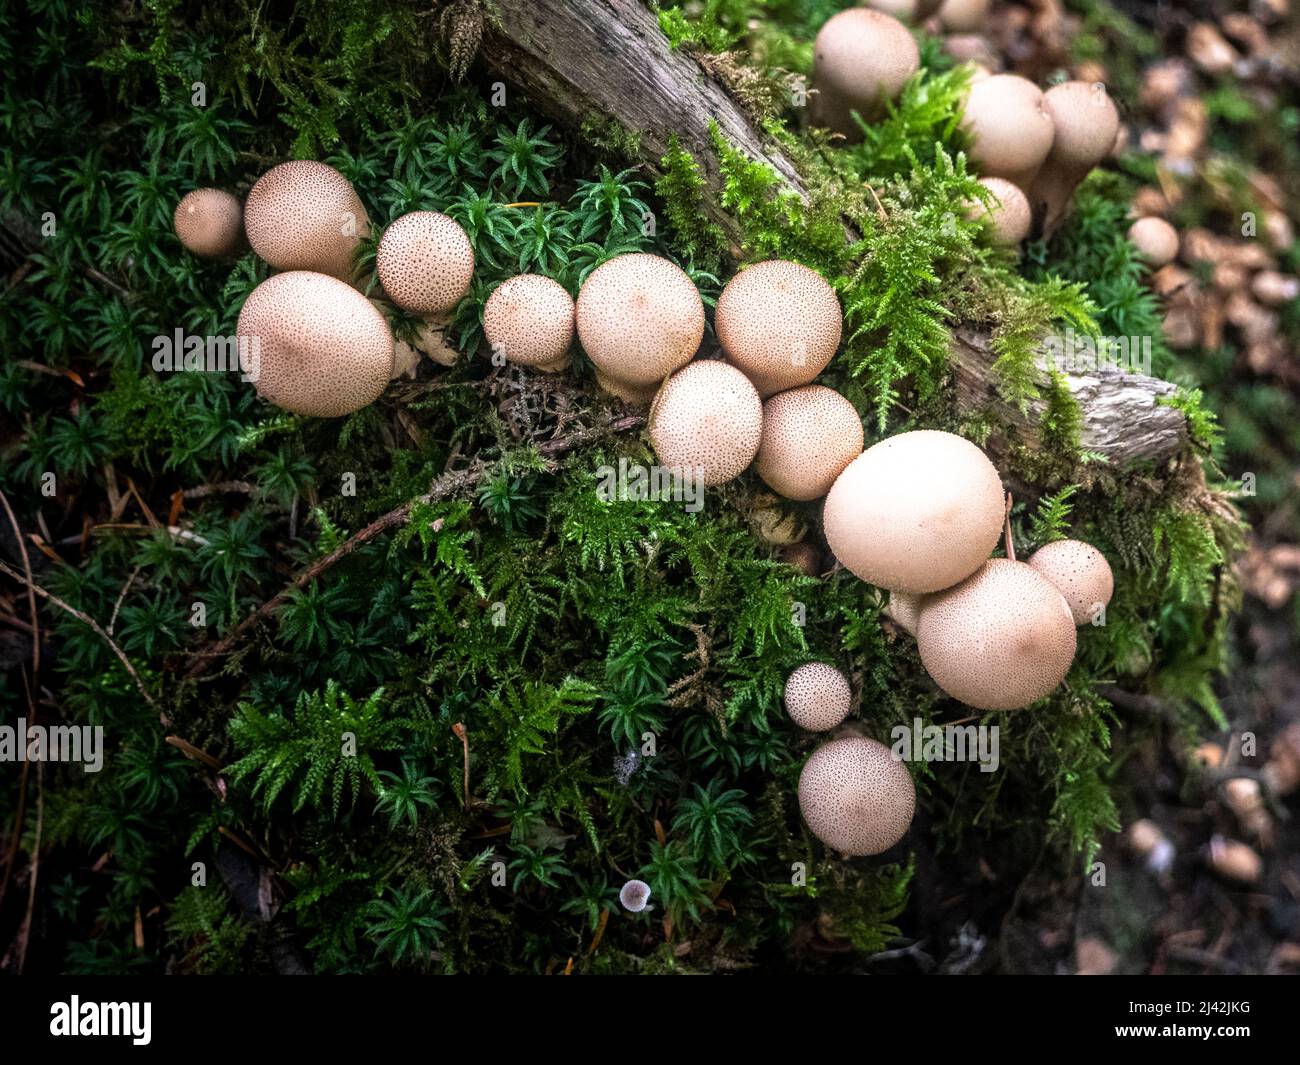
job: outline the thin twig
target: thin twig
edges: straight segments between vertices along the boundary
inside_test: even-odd
[[[480,460],[463,470],[444,473],[431,486],[429,491],[378,518],[335,549],[300,572],[292,581],[241,621],[226,635],[205,649],[194,653],[197,660],[185,673],[186,678],[192,679],[205,673],[217,659],[230,652],[251,628],[273,613],[288,600],[295,590],[301,589],[365,544],[391,529],[407,523],[413,507],[447,498],[479,482],[494,465]],[[537,449],[543,457],[552,458],[607,433],[620,433],[642,426],[645,415],[627,414],[613,419],[604,425],[578,431],[540,444]]]
[[[106,631],[110,636],[114,634],[116,621],[121,607],[132,585],[142,569],[142,566],[136,566],[133,570],[124,584],[115,603]]]
[[[165,743],[179,750],[188,757],[201,761],[214,771],[219,773],[222,768],[221,763],[207,752],[178,736],[169,735],[165,737]]]
[[[249,481],[229,481],[203,485],[181,491],[183,498],[187,500],[204,498],[211,495],[226,494],[253,494],[256,490],[256,486]]]
[[[1006,496],[1004,519],[1004,544],[1006,556],[1012,562],[1016,561],[1016,555],[1011,523],[1011,513],[1013,505],[1013,497],[1009,491]]]
[[[33,684],[38,675],[40,668],[41,635],[35,594],[29,582],[27,592],[31,616],[31,622],[33,634],[32,663]],[[34,581],[30,559],[23,534],[8,500],[4,493],[0,490],[0,498],[14,532],[28,582]]]
[[[94,619],[54,595],[13,569],[4,562],[0,562],[0,572],[24,584],[38,595],[80,620],[94,631],[110,648],[131,677],[142,695],[150,705],[156,708],[157,703],[140,678],[137,672],[123,651]]]
[[[464,805],[467,809],[471,806],[470,789],[470,754],[467,729],[463,723],[459,722],[452,725],[453,733],[461,740],[463,748],[463,799]]]

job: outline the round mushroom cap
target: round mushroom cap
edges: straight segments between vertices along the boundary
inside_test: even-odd
[[[811,382],[833,358],[841,339],[843,316],[835,291],[819,273],[801,264],[784,260],[769,260],[745,267],[728,282],[719,297],[715,313],[715,325],[719,341],[729,361],[747,375],[763,396]]]
[[[818,662],[809,662],[795,669],[787,679],[784,690],[784,701],[787,712],[794,723],[805,730],[816,732],[829,730],[842,723],[849,713],[851,704],[851,691],[848,681],[837,668]]]
[[[918,25],[937,12],[942,4],[943,0],[868,0],[865,6],[903,21]]]
[[[244,244],[243,208],[239,199],[230,193],[216,188],[200,188],[187,193],[179,202],[174,212],[173,223],[174,231],[184,247],[194,254],[207,258],[225,258],[238,252]]]
[[[403,215],[389,225],[379,243],[376,255],[376,272],[385,291],[395,304],[407,310],[426,316],[442,316],[450,313],[468,292],[473,276],[475,259],[472,245],[463,228],[449,216],[433,211],[417,211]]]
[[[944,0],[938,11],[939,20],[945,32],[951,34],[965,34],[982,32],[986,27],[991,0]]]
[[[703,337],[705,322],[704,307],[698,291],[686,272],[665,258],[645,253],[630,253],[614,257],[593,271],[581,288],[576,305],[576,328],[582,346],[598,370],[623,384],[640,387],[655,386],[694,357]]]
[[[256,254],[276,270],[303,270],[325,273],[345,280],[353,276],[355,251],[360,241],[370,233],[367,213],[349,180],[327,164],[306,160],[296,160],[276,165],[260,177],[249,192],[244,207],[244,223],[248,240]]]
[[[1083,541],[1066,539],[1048,543],[1037,550],[1028,560],[1028,564],[1046,578],[1066,599],[1076,625],[1083,625],[1091,622],[1099,609],[1107,606],[1113,593],[1114,583],[1112,571],[1105,557],[1098,549]]]
[[[972,140],[970,157],[983,175],[1003,177],[1023,186],[1032,178],[1047,156],[1054,138],[1054,129],[1051,117],[1044,105],[1042,92],[1033,83],[1018,75],[998,74],[976,81],[971,87],[967,98],[963,123]]]
[[[864,435],[861,419],[850,402],[832,389],[819,385],[808,385],[775,394],[763,404],[761,441],[756,459],[756,471],[772,489],[788,499],[804,501],[818,498],[826,494],[845,467],[863,451]]]
[[[241,338],[257,338],[260,351],[255,384],[258,394],[287,411],[311,417],[340,417],[369,405],[383,393],[394,371],[394,338],[383,315],[360,292],[337,278],[315,272],[293,271],[272,275],[251,291],[240,312],[236,334]]]
[[[1086,171],[1106,159],[1113,149],[1120,125],[1119,112],[1101,82],[1069,81],[1050,87],[1042,98],[1043,107],[1052,118],[1054,134],[1048,165],[1059,165],[1074,171]]]
[[[629,912],[638,913],[646,910],[651,894],[651,889],[649,885],[642,881],[634,879],[626,882],[620,890],[619,895],[620,904]]]
[[[962,583],[926,598],[922,605],[917,628],[918,653],[928,674],[945,693],[970,706],[987,710],[1019,709],[1049,694],[1066,678],[1076,650],[1076,632],[1072,613],[1058,590],[1040,573],[1025,563],[994,557]]]
[[[976,203],[972,210],[972,217],[979,218],[988,215],[990,219],[990,231],[993,242],[1000,246],[1017,246],[1028,236],[1031,226],[1031,209],[1025,193],[1017,186],[1004,178],[994,177],[984,177],[978,182],[988,189],[998,202],[991,211],[987,211],[982,203]]]
[[[519,364],[543,368],[564,363],[574,335],[574,302],[566,290],[552,279],[536,274],[523,274],[508,279],[494,290],[483,309],[484,336],[494,351],[501,351],[506,359]]]
[[[849,856],[877,855],[887,850],[905,836],[915,811],[915,788],[906,764],[894,757],[889,748],[872,739],[857,736],[847,736],[827,742],[813,752],[801,771],[798,788],[801,813],[811,832],[829,848]]]
[[[895,592],[927,593],[950,587],[976,571],[994,549],[1004,524],[1005,506],[1001,480],[996,469],[980,449],[963,438],[946,432],[926,430],[902,433],[879,442],[850,463],[831,488],[824,506],[824,534],[837,559],[860,579]]]
[[[857,128],[852,121],[849,111],[856,110],[866,117],[882,100],[895,98],[906,83],[920,68],[919,49],[913,36],[898,19],[878,11],[857,7],[841,11],[826,21],[817,35],[814,46],[813,81],[816,91],[812,98],[814,121],[846,134],[854,134]]]
[[[761,439],[762,403],[751,382],[738,370],[720,361],[702,361],[693,363],[672,375],[658,392],[649,417],[649,433],[658,463],[671,469],[702,470],[705,486],[720,485],[740,475],[753,461]]]
[[[1175,259],[1179,251],[1180,241],[1177,231],[1166,220],[1153,216],[1137,219],[1130,227],[1127,234],[1128,238],[1136,247],[1142,258],[1153,268],[1163,267]]]

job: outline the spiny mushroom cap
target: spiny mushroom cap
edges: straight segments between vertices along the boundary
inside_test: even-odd
[[[377,399],[385,390],[394,369],[394,338],[384,317],[361,293],[337,278],[315,272],[292,271],[270,276],[251,292],[240,311],[237,329],[238,337],[259,338],[261,360],[255,387],[260,395],[287,411],[311,417],[338,417],[357,411]]]
[[[861,420],[850,402],[832,389],[819,385],[809,385],[775,394],[763,404],[761,441],[756,459],[756,469],[761,478],[774,490],[788,499],[806,501],[825,495],[841,472],[863,450],[864,434]]]
[[[275,269],[315,271],[348,280],[353,274],[353,258],[357,245],[370,232],[367,214],[351,183],[340,172],[325,164],[308,160],[295,160],[272,167],[252,186],[244,206],[244,223],[248,239],[255,253]]]
[[[1052,692],[1066,676],[1076,651],[1076,632],[1072,613],[1057,588],[1028,564],[995,557],[957,586],[927,597],[921,608],[917,630],[918,653],[927,672],[943,691],[967,705],[988,711],[1022,708]]]
[[[850,107],[862,111],[883,98],[894,98],[920,66],[919,49],[913,36],[900,21],[890,15],[864,8],[851,8],[835,15],[826,21],[817,35],[814,46],[814,80],[820,92],[830,92]]]
[[[1166,221],[1157,217],[1149,216],[1137,220],[1130,227],[1127,234],[1128,238],[1136,247],[1140,255],[1154,268],[1162,267],[1173,261],[1179,252],[1180,241],[1177,231]]]
[[[600,372],[624,384],[641,387],[654,386],[693,358],[703,337],[705,322],[704,307],[698,291],[686,272],[665,258],[645,253],[631,253],[614,257],[593,271],[581,288],[576,305],[576,328],[584,350]]]
[[[716,334],[729,361],[745,373],[764,396],[812,381],[829,363],[839,345],[844,317],[834,290],[817,272],[797,262],[770,260],[745,267],[728,282],[718,300],[715,315]]]
[[[877,443],[848,465],[831,488],[824,506],[824,534],[837,559],[860,579],[890,590],[923,593],[949,587],[973,573],[988,557],[1001,534],[1005,513],[1003,490],[997,470],[978,447],[955,434],[924,430],[900,434]]]
[[[453,310],[469,289],[473,276],[475,259],[471,243],[463,228],[447,215],[432,211],[417,211],[403,215],[389,225],[379,243],[376,254],[376,272],[386,293],[398,306],[421,315],[442,316]]]
[[[801,813],[811,832],[832,850],[852,857],[881,854],[902,839],[910,825],[915,809],[915,788],[906,764],[894,757],[889,748],[871,738],[848,736],[827,742],[812,753],[801,772],[798,789]]]
[[[175,209],[173,221],[174,231],[184,247],[196,255],[209,258],[222,258],[232,255],[240,249],[243,243],[243,208],[238,198],[226,191],[213,188],[200,188],[187,193],[180,201]]]
[[[1067,539],[1051,542],[1038,549],[1028,560],[1028,564],[1046,578],[1065,598],[1071,610],[1076,625],[1090,624],[1097,609],[1108,604],[1113,593],[1114,584],[1112,571],[1105,557],[1098,549],[1083,541]]]
[[[1017,246],[1028,236],[1032,222],[1029,202],[1024,192],[1012,182],[1000,177],[986,177],[980,179],[980,183],[992,193],[997,203],[991,211],[987,211],[982,203],[977,203],[972,211],[973,217],[989,216],[991,237],[995,243],[1001,246]]]
[[[986,28],[990,3],[989,0],[944,0],[938,11],[939,20],[946,33],[953,34],[979,33]]]
[[[633,879],[626,882],[620,890],[619,897],[621,905],[630,912],[637,913],[646,909],[651,895],[651,887],[643,881]]]
[[[650,415],[649,433],[659,465],[690,470],[703,468],[703,485],[718,485],[738,477],[753,461],[761,438],[762,403],[754,387],[740,371],[720,361],[695,362],[669,377],[657,395]]]
[[[809,731],[826,731],[842,723],[849,713],[851,702],[851,691],[848,681],[840,671],[824,663],[809,662],[795,669],[787,679],[784,690],[784,703],[791,720],[800,727]]]
[[[1004,177],[1019,183],[1028,181],[1046,158],[1053,142],[1054,130],[1051,117],[1044,106],[1042,92],[1031,82],[1017,75],[997,74],[977,81],[971,86],[965,107],[964,126],[972,138],[970,156],[983,175]]]
[[[495,289],[485,305],[483,318],[485,338],[494,351],[500,350],[507,360],[520,364],[544,368],[564,361],[574,335],[574,302],[567,291],[552,279],[536,274],[523,274],[508,279]]]
[[[1047,165],[1059,165],[1076,172],[1089,170],[1107,158],[1114,146],[1120,123],[1118,110],[1102,83],[1069,81],[1051,87],[1043,96],[1043,106],[1052,118],[1054,136]]]

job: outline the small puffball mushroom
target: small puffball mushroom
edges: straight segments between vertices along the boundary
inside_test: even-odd
[[[1172,867],[1176,852],[1175,847],[1155,822],[1149,819],[1141,819],[1131,824],[1125,834],[1126,843],[1136,855],[1141,858],[1149,871],[1157,875],[1163,875]]]
[[[626,882],[620,890],[619,895],[620,904],[629,912],[638,913],[643,911],[647,908],[651,894],[651,887],[643,881],[633,879]]]
[[[952,586],[976,571],[989,556],[1001,535],[1006,510],[1000,475],[982,451],[964,438],[945,432],[924,430],[899,434],[877,443],[848,465],[827,494],[824,510],[824,533],[837,559],[861,580],[895,591],[926,593]]]
[[[629,253],[612,258],[591,273],[581,288],[576,305],[576,329],[584,350],[603,376],[638,391],[654,387],[693,358],[704,335],[705,317],[702,300],[693,282],[682,269],[665,258],[645,253]]]
[[[915,810],[915,787],[905,763],[895,758],[888,747],[874,740],[856,735],[831,740],[814,751],[802,769],[797,790],[801,813],[811,832],[827,846],[842,854],[855,857],[880,854],[896,844],[906,834]]]
[[[1009,74],[998,74],[973,82],[966,101],[963,126],[971,137],[970,157],[984,176],[1004,177],[1024,190],[1028,188],[1051,148],[1054,135],[1052,119],[1044,104],[1043,94],[1036,85],[1021,76]]]
[[[1113,573],[1103,554],[1093,546],[1082,541],[1067,539],[1047,543],[1036,551],[1026,562],[1045,577],[1064,597],[1069,606],[1076,625],[1091,624],[1110,601],[1114,588]]]
[[[958,585],[927,597],[922,605],[917,628],[918,651],[926,671],[944,692],[970,706],[986,710],[1019,709],[1049,694],[1064,680],[1076,652],[1076,630],[1071,612],[1060,593],[1046,578],[1026,564],[995,557]]]
[[[227,258],[238,254],[245,246],[242,205],[238,198],[226,191],[214,188],[200,188],[187,193],[179,202],[174,212],[173,223],[174,231],[184,247],[195,255],[206,258]]]
[[[938,11],[939,20],[945,32],[951,34],[968,34],[981,32],[986,28],[988,17],[990,0],[944,0]]]
[[[656,395],[649,419],[649,433],[657,460],[662,466],[685,471],[702,470],[703,485],[710,486],[725,483],[740,475],[754,459],[761,438],[762,404],[754,387],[740,371],[720,361],[694,362],[671,376]]]
[[[816,577],[821,573],[822,567],[821,552],[811,543],[805,540],[783,546],[776,553],[780,560],[796,568],[808,576]]]
[[[788,715],[794,723],[805,730],[815,732],[826,731],[840,725],[849,714],[851,703],[851,689],[845,676],[832,666],[817,662],[809,662],[797,668],[788,676],[784,690],[784,702]]]
[[[916,637],[918,618],[924,596],[898,591],[892,591],[885,613],[910,635]]]
[[[944,0],[867,0],[864,6],[914,25],[919,25],[938,11]]]
[[[251,292],[239,313],[237,337],[255,339],[259,348],[254,387],[261,396],[285,410],[310,417],[339,417],[361,409],[381,396],[393,373],[395,356],[394,339],[384,316],[357,290],[333,276],[305,271],[291,271],[270,276]]]
[[[323,273],[346,280],[353,276],[355,251],[361,240],[370,233],[367,214],[350,181],[329,165],[309,160],[297,160],[276,165],[260,177],[249,192],[244,205],[244,223],[248,240],[256,254],[277,270],[303,270]]]
[[[745,267],[728,282],[718,300],[715,315],[716,334],[729,362],[744,372],[763,396],[811,382],[832,359],[842,337],[843,314],[835,292],[820,274],[801,264],[784,260],[769,260]]]
[[[832,389],[818,385],[810,385],[775,394],[763,404],[761,441],[756,459],[756,469],[760,477],[774,490],[788,499],[803,501],[815,499],[825,495],[843,470],[863,450],[864,432],[860,417],[851,403]]]
[[[850,8],[829,18],[817,35],[814,46],[813,71],[813,90],[810,103],[810,118],[815,125],[824,126],[852,141],[861,139],[861,131],[850,113],[855,110],[865,119],[872,117],[886,100],[896,97],[904,85],[920,68],[919,50],[915,40],[905,26],[892,16],[864,8]]]
[[[431,319],[445,319],[465,295],[472,281],[475,262],[472,245],[463,228],[450,217],[434,211],[415,211],[399,217],[389,225],[379,243],[376,254],[376,272],[385,292],[400,307]]]
[[[976,203],[972,209],[972,217],[977,218],[988,216],[992,241],[999,246],[1017,246],[1028,236],[1031,226],[1031,215],[1029,201],[1019,187],[1004,178],[994,177],[984,177],[978,182],[991,192],[996,202],[991,211],[986,209],[982,203]]]
[[[1257,883],[1263,871],[1263,862],[1259,854],[1246,844],[1216,835],[1211,838],[1208,850],[1208,863],[1214,872],[1225,878],[1247,885]]]
[[[1127,233],[1127,237],[1136,247],[1140,256],[1155,270],[1172,262],[1178,253],[1180,244],[1179,236],[1174,227],[1164,220],[1156,217],[1145,217],[1133,222]]]
[[[1051,148],[1029,191],[1029,201],[1035,217],[1040,219],[1045,233],[1054,231],[1066,215],[1075,189],[1091,170],[1111,154],[1120,128],[1119,112],[1102,82],[1069,81],[1051,87],[1043,96],[1043,106],[1051,117],[1054,133]]]
[[[523,274],[508,279],[494,290],[483,309],[484,336],[494,352],[499,352],[509,361],[547,371],[564,367],[574,333],[574,302],[566,290],[552,279],[536,274]]]

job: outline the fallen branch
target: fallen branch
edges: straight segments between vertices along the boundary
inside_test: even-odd
[[[361,547],[389,530],[406,524],[414,506],[447,499],[480,482],[496,464],[478,460],[465,470],[449,472],[438,478],[426,493],[379,517],[334,550],[304,569],[273,597],[267,600],[235,626],[229,633],[205,649],[194,653],[198,659],[184,674],[188,680],[205,674],[216,659],[228,654],[258,622],[268,617],[289,600],[293,592],[303,588]],[[604,425],[581,430],[541,443],[537,449],[543,457],[552,458],[610,433],[621,433],[643,426],[646,417],[639,414],[627,414],[613,419]]]

